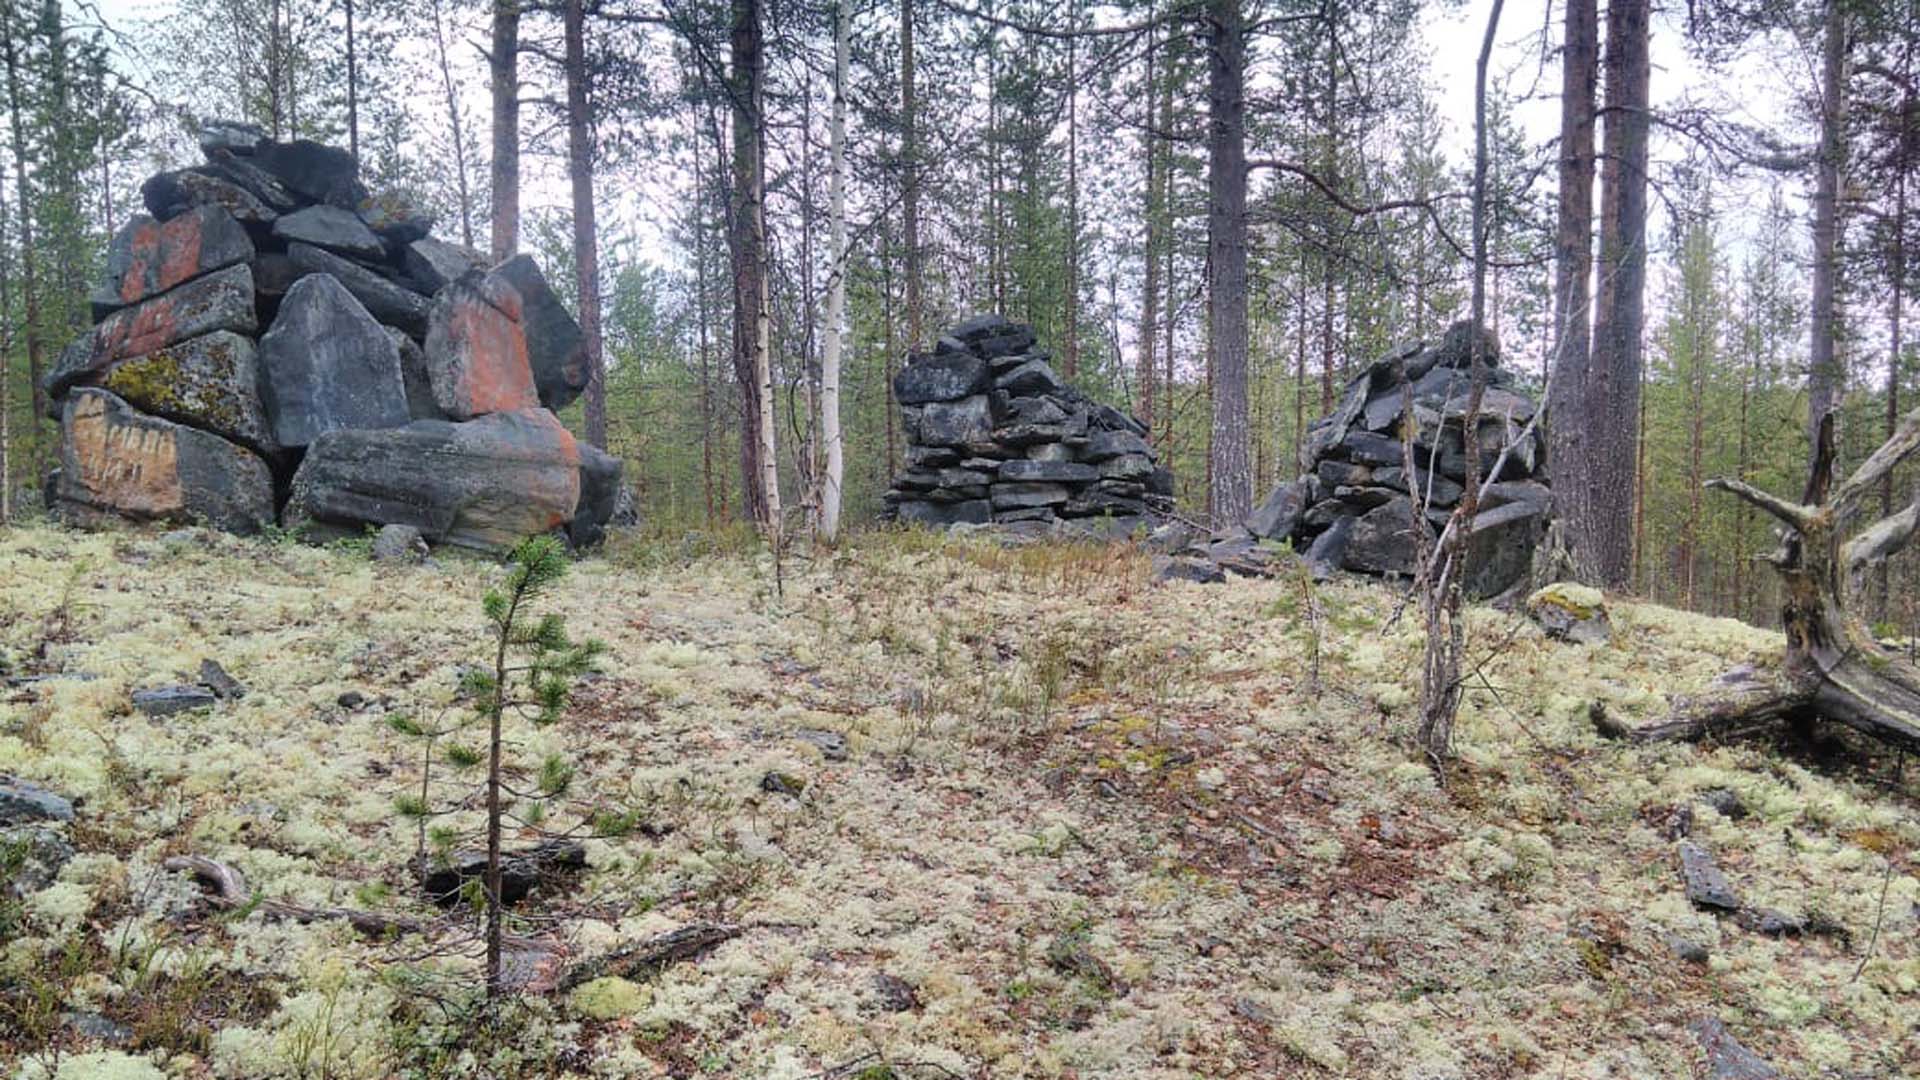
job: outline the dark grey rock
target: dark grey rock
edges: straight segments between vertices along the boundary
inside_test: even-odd
[[[1025,508],[1060,504],[1066,502],[1072,494],[1064,485],[1047,483],[1017,483],[999,482],[990,489],[992,506],[996,510]]]
[[[1350,431],[1338,441],[1337,447],[1349,460],[1363,464],[1394,465],[1404,463],[1404,451],[1401,443],[1397,440],[1362,430]]]
[[[1690,840],[1682,840],[1679,845],[1679,854],[1687,899],[1696,907],[1734,912],[1741,908],[1741,902],[1730,883],[1705,850]]]
[[[905,463],[910,468],[936,468],[957,465],[962,461],[961,451],[948,447],[908,445],[905,452]],[[996,468],[998,462],[992,463]]]
[[[990,406],[986,395],[977,395],[955,402],[933,402],[913,410],[905,410],[907,434],[911,441],[923,445],[960,446],[991,441],[994,435]]]
[[[1703,1016],[1689,1024],[1689,1029],[1696,1037],[1705,1053],[1709,1080],[1777,1080],[1780,1073],[1763,1059],[1740,1043],[1716,1016]]]
[[[1346,569],[1370,573],[1412,575],[1432,538],[1423,521],[1416,524],[1411,501],[1402,495],[1366,512],[1356,520],[1345,548],[1341,565]]]
[[[1023,395],[1029,396],[1049,393],[1061,389],[1062,384],[1047,361],[1030,360],[994,379],[995,387],[1016,396]]]
[[[1098,466],[1099,477],[1110,479],[1144,481],[1155,473],[1155,465],[1149,456],[1138,454],[1129,454],[1109,459]]]
[[[1069,419],[1069,412],[1051,397],[1014,397],[1009,391],[996,389],[988,395],[997,424],[1063,424]]]
[[[385,249],[379,238],[352,211],[322,204],[280,216],[273,224],[273,234],[286,242],[301,242],[362,259],[379,259],[384,257]]]
[[[116,311],[67,347],[42,383],[51,401],[59,401],[71,387],[96,380],[113,362],[151,353],[187,340],[222,331],[251,335],[256,329],[255,296],[250,268],[242,263],[185,282],[168,291]]]
[[[426,298],[361,265],[309,244],[295,243],[289,246],[289,258],[297,268],[309,274],[323,274],[333,277],[381,323],[397,327],[419,341],[427,334],[430,305]]]
[[[385,330],[398,351],[402,378],[408,412],[411,419],[448,419],[434,399],[424,348],[397,327],[385,326]]]
[[[1002,481],[1020,481],[1066,483],[1090,483],[1100,478],[1102,471],[1091,465],[1067,462],[1025,459],[1005,461],[998,469],[998,478]]]
[[[257,147],[268,140],[267,132],[258,125],[248,122],[223,119],[212,119],[199,122],[195,138],[203,153],[211,155],[217,151],[226,151],[246,155],[254,153]]]
[[[157,174],[146,180],[141,189],[143,204],[153,217],[165,221],[200,206],[210,206],[222,208],[241,223],[263,227],[271,224],[278,216],[277,211],[239,184],[206,168],[192,168]]]
[[[942,527],[957,524],[985,524],[993,518],[993,507],[986,498],[952,503],[941,503],[919,500],[900,502],[896,508],[896,516],[898,521],[934,527]]]
[[[1668,935],[1665,940],[1669,949],[1677,959],[1694,964],[1704,964],[1710,959],[1710,950],[1706,945],[1677,935]]]
[[[1737,793],[1727,788],[1714,788],[1700,793],[1697,797],[1698,801],[1710,807],[1729,820],[1740,820],[1747,816],[1748,810]]]
[[[381,527],[374,537],[371,547],[371,557],[375,562],[386,563],[415,564],[423,562],[429,554],[429,547],[420,530],[414,526],[402,524],[390,524]]]
[[[0,827],[0,852],[9,852],[17,862],[0,862],[0,899],[6,897],[25,898],[53,884],[64,867],[77,854],[70,842],[56,829],[36,826]],[[0,780],[0,821],[5,821],[4,780]]]
[[[1026,460],[1061,463],[1075,461],[1077,456],[1073,448],[1064,443],[1037,444],[1025,448],[1025,456]]]
[[[1370,510],[1387,504],[1405,495],[1395,489],[1373,486],[1352,487],[1342,486],[1334,489],[1334,498],[1358,510]]]
[[[526,339],[526,347],[541,405],[557,411],[572,403],[586,387],[589,376],[584,336],[577,322],[549,285],[539,267],[530,256],[522,254],[502,263],[492,271],[505,279],[519,292],[523,306],[521,320]]]
[[[132,695],[133,705],[144,714],[156,718],[170,716],[182,712],[213,707],[219,700],[212,690],[201,686],[182,684],[134,691]]]
[[[1127,432],[1144,439],[1149,437],[1150,433],[1144,424],[1135,418],[1109,405],[1101,404],[1092,410],[1092,425],[1100,431],[1117,432]]]
[[[224,150],[209,152],[207,164],[202,171],[230,182],[251,195],[267,208],[278,214],[299,208],[304,200],[286,187],[277,177],[258,167],[250,155],[242,155]]]
[[[818,729],[802,729],[794,733],[795,739],[813,746],[820,750],[824,758],[829,761],[846,761],[849,756],[849,746],[846,737],[842,733]]]
[[[430,296],[472,270],[485,267],[487,260],[481,253],[449,242],[427,237],[407,244],[401,257],[408,276],[420,291]]]
[[[192,523],[198,520],[233,533],[255,533],[274,521],[273,481],[265,463],[251,452],[216,435],[139,412],[110,391],[82,387],[68,394],[62,414],[61,466],[54,494],[59,515],[83,527],[116,518]]]
[[[1317,577],[1324,577],[1344,565],[1346,552],[1353,532],[1355,518],[1351,516],[1341,516],[1333,519],[1326,529],[1315,538],[1308,548],[1305,558]]]
[[[1305,485],[1297,482],[1279,484],[1247,519],[1246,526],[1253,535],[1266,539],[1285,540],[1293,535],[1305,510]]]
[[[763,792],[797,798],[803,794],[806,784],[805,780],[790,774],[778,771],[770,771],[763,775],[759,786]]]
[[[288,293],[270,330],[261,338],[259,351],[263,394],[276,441],[284,447],[306,447],[326,432],[346,430],[395,428],[411,420],[397,346],[381,326],[335,277],[316,273],[299,280]]]
[[[279,450],[259,395],[260,375],[253,339],[227,331],[219,331],[112,364],[95,382],[146,413],[208,431],[267,455]]]
[[[1170,556],[1160,555],[1152,560],[1152,579],[1156,582],[1185,581],[1203,584],[1219,583],[1225,581],[1225,571],[1209,559],[1193,556]]]
[[[422,420],[383,430],[335,430],[315,439],[293,480],[287,515],[289,525],[319,524],[357,534],[367,524],[411,524],[431,542],[496,554],[508,551],[527,537],[561,528],[572,518],[580,499],[580,454],[573,436],[545,409],[491,414],[465,423]],[[420,468],[422,460],[435,463],[432,469]]]
[[[580,456],[580,496],[568,528],[569,540],[576,549],[589,548],[602,542],[617,506],[624,466],[621,459],[580,440],[577,444]]]
[[[1329,491],[1342,486],[1355,486],[1369,484],[1373,479],[1373,470],[1369,466],[1355,464],[1345,461],[1329,459],[1319,462],[1314,474],[1318,479],[1322,488]]]
[[[1396,466],[1389,466],[1373,470],[1372,483],[1415,495],[1435,506],[1451,506],[1456,504],[1465,490],[1460,484],[1427,470],[1416,468],[1413,474],[1413,484],[1408,486],[1406,469]]]
[[[116,233],[108,249],[106,269],[102,280],[89,298],[97,318],[105,312],[155,296],[196,277],[252,259],[255,253],[252,241],[237,220],[221,206],[199,206],[163,223],[147,215],[136,215]]]
[[[585,845],[576,841],[548,840],[528,847],[504,851],[501,858],[501,903],[517,906],[536,888],[556,886],[569,875],[588,867]],[[460,900],[466,883],[482,881],[487,873],[486,851],[457,851],[447,858],[443,864],[419,867],[422,891],[436,904],[448,906]]]
[[[887,973],[876,973],[871,979],[871,988],[878,1007],[883,1011],[891,1013],[901,1013],[911,1011],[919,1006],[919,1000],[915,988],[905,980]]]
[[[220,700],[238,700],[245,697],[247,691],[243,684],[233,678],[215,659],[202,659],[198,672],[198,684],[209,690]]]
[[[348,151],[309,140],[302,139],[287,143],[268,141],[258,144],[253,153],[254,161],[259,167],[276,176],[291,190],[309,199],[347,210],[353,210],[369,194],[357,178],[358,164]]]
[[[1743,927],[1765,936],[1778,938],[1801,936],[1808,931],[1808,923],[1805,918],[1766,907],[1743,908],[1735,918]]]
[[[1535,504],[1515,502],[1476,515],[1468,535],[1467,572],[1462,580],[1463,589],[1471,599],[1486,599],[1500,595],[1527,581],[1531,571],[1533,555],[1544,527],[1545,509]]]
[[[387,248],[395,250],[428,237],[438,218],[403,192],[388,191],[379,193],[361,201],[355,209],[358,219],[381,238]]]
[[[1085,461],[1096,462],[1124,455],[1150,455],[1152,451],[1145,439],[1131,431],[1116,431],[1108,430],[1093,434],[1081,455]]]
[[[60,822],[73,820],[74,808],[70,800],[40,786],[8,776],[0,776],[0,826],[11,826],[39,822]]]
[[[900,404],[921,404],[956,400],[966,398],[986,390],[990,380],[989,368],[985,360],[967,351],[915,355],[895,376],[893,383],[895,398]]]

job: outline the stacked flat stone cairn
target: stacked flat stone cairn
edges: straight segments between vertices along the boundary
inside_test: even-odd
[[[553,414],[583,391],[588,377],[581,332],[531,259],[522,255],[492,268],[481,254],[431,237],[432,218],[401,197],[369,193],[349,152],[310,141],[275,142],[249,124],[213,123],[198,132],[205,164],[152,176],[142,187],[145,208],[112,239],[104,281],[91,298],[95,325],[63,353],[44,385],[62,431],[61,461],[46,494],[55,512],[82,525],[114,519],[197,521],[244,534],[278,523],[317,536],[359,535],[369,526],[414,526],[430,542],[496,553],[533,534],[564,529],[576,544],[597,540],[619,500],[620,461],[574,438]]]
[[[1217,576],[1221,570],[1255,571],[1264,565],[1261,541],[1288,541],[1317,571],[1409,576],[1464,494],[1469,448],[1478,454],[1483,479],[1492,476],[1471,528],[1464,588],[1473,599],[1495,597],[1526,581],[1552,507],[1541,429],[1527,427],[1538,408],[1510,371],[1499,366],[1499,347],[1490,333],[1483,335],[1482,354],[1489,368],[1478,420],[1471,434],[1464,428],[1473,376],[1471,324],[1462,320],[1449,328],[1440,340],[1405,344],[1370,364],[1346,384],[1336,411],[1310,427],[1301,451],[1301,476],[1276,487],[1239,530],[1189,550],[1177,576]],[[1410,409],[1412,471],[1402,436]]]
[[[990,314],[965,320],[940,337],[932,352],[911,356],[894,379],[894,392],[903,412],[907,466],[885,496],[889,515],[901,521],[941,527],[995,524],[1033,533],[1064,527],[1118,537],[1153,523],[1154,514],[1172,509],[1172,475],[1159,467],[1144,425],[1122,411],[1095,401],[1057,377],[1031,328]]]

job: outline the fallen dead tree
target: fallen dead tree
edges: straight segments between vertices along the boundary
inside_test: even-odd
[[[1702,693],[1679,700],[1666,721],[1630,729],[1595,716],[1601,732],[1642,742],[1744,735],[1787,719],[1816,718],[1839,723],[1904,750],[1920,750],[1920,667],[1877,643],[1859,617],[1848,610],[1847,598],[1875,568],[1906,545],[1920,524],[1920,497],[1905,509],[1855,531],[1852,527],[1867,497],[1920,445],[1920,409],[1908,414],[1894,434],[1836,488],[1833,483],[1834,456],[1831,414],[1823,421],[1804,498],[1797,504],[1733,479],[1710,480],[1708,487],[1730,493],[1775,517],[1785,526],[1781,549],[1762,557],[1783,577],[1785,652],[1776,670],[1746,666],[1720,676]]]

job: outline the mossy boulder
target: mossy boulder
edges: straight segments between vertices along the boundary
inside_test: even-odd
[[[1604,644],[1611,639],[1611,623],[1606,609],[1604,596],[1599,590],[1574,583],[1563,582],[1548,585],[1532,594],[1527,601],[1527,611],[1550,638],[1580,644]]]

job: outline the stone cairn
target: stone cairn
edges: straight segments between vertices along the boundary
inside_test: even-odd
[[[348,152],[309,141],[275,142],[251,125],[214,122],[198,133],[205,164],[152,176],[141,188],[145,206],[111,241],[105,279],[90,299],[96,324],[63,353],[44,385],[62,431],[60,465],[46,485],[50,508],[80,525],[120,518],[204,523],[245,534],[277,523],[322,537],[360,534],[369,526],[412,526],[430,542],[496,553],[533,534],[563,529],[576,545],[597,541],[620,499],[620,460],[574,438],[554,415],[585,388],[588,372],[579,328],[527,255],[490,268],[482,254],[430,237],[434,219],[399,196],[370,194]]]
[[[911,356],[892,384],[904,417],[907,467],[886,494],[887,517],[936,527],[989,525],[1020,533],[1073,532],[1114,537],[1128,536],[1172,507],[1172,473],[1159,467],[1144,425],[1122,411],[1095,401],[1057,377],[1030,327],[992,315],[968,318],[940,338],[931,353]]]
[[[1464,427],[1472,376],[1470,323],[1455,323],[1439,341],[1407,344],[1376,360],[1347,384],[1336,411],[1309,428],[1301,453],[1302,475],[1275,488],[1238,531],[1191,547],[1164,568],[1163,575],[1215,580],[1225,571],[1260,572],[1270,560],[1262,554],[1261,541],[1288,541],[1320,575],[1337,570],[1408,577],[1463,495],[1469,441],[1479,455],[1483,477],[1499,470],[1481,502],[1469,540],[1465,589],[1475,599],[1497,596],[1526,581],[1552,505],[1541,430],[1526,430],[1537,404],[1519,389],[1512,373],[1498,366],[1498,346],[1489,333],[1483,338],[1483,355],[1491,366],[1476,426],[1470,441]],[[1414,424],[1411,473],[1401,435],[1409,404]],[[1425,503],[1424,520],[1416,525],[1415,502]]]

